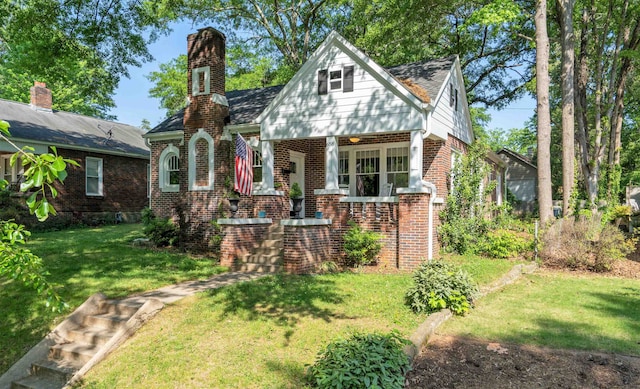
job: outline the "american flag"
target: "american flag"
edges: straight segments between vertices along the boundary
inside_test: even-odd
[[[235,172],[234,189],[235,191],[245,195],[251,195],[253,183],[253,151],[246,141],[243,138],[240,134],[237,134],[235,143],[236,147],[235,152]]]

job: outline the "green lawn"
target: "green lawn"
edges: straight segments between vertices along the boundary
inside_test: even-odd
[[[565,272],[541,271],[535,274],[526,276],[501,291],[487,296],[479,301],[473,311],[465,317],[456,317],[439,328],[438,334],[466,336],[488,340],[545,346],[555,348],[576,349],[620,353],[640,356],[640,284],[638,280],[608,277],[600,275],[577,275]]]
[[[118,350],[86,376],[85,386],[93,388],[129,387],[203,387],[248,388],[298,388],[304,386],[303,375],[305,365],[313,363],[316,355],[328,342],[356,331],[377,331],[388,332],[395,329],[408,338],[424,320],[426,315],[415,315],[403,304],[404,294],[412,282],[411,274],[345,274],[314,276],[274,276],[187,298],[166,308],[140,331],[123,347]],[[454,260],[461,263],[471,274],[484,282],[494,281],[511,268],[514,263],[477,258],[472,262],[459,257]]]
[[[141,226],[136,223],[90,229],[75,229],[57,232],[34,234],[27,247],[42,258],[51,275],[47,278],[53,283],[59,285],[58,292],[70,306],[70,310],[61,314],[54,313],[45,307],[44,301],[33,291],[13,282],[0,280],[0,311],[3,315],[0,324],[0,373],[5,371],[55,326],[63,318],[95,292],[102,292],[111,297],[121,297],[185,280],[204,278],[223,271],[209,259],[194,260],[187,255],[134,247],[130,244],[133,239],[142,237]]]

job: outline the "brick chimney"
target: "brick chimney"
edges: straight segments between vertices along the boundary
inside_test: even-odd
[[[205,127],[210,126],[218,119],[212,111],[214,105],[222,105],[225,109],[228,105],[225,96],[225,46],[226,38],[224,34],[213,28],[207,27],[187,36],[188,76],[188,93],[189,105],[185,112],[184,124],[196,127]]]
[[[52,95],[51,91],[47,88],[45,83],[41,82],[35,81],[34,86],[30,88],[30,104],[33,109],[38,110],[50,112],[52,111]]]

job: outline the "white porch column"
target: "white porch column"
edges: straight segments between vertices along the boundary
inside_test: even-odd
[[[423,151],[423,139],[421,130],[415,130],[411,132],[410,147],[410,161],[409,184],[409,188],[422,188]]]
[[[339,157],[338,144],[337,140],[335,136],[326,137],[325,156],[325,190],[335,190],[339,189],[339,182],[338,178],[339,172]]]
[[[274,189],[274,160],[273,145],[273,141],[261,141],[262,149],[262,189]]]

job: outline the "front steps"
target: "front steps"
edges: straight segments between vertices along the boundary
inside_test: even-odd
[[[277,273],[283,271],[283,251],[284,227],[278,224],[269,226],[266,237],[260,244],[255,246],[251,252],[238,259],[234,267],[236,271],[267,273]]]
[[[48,340],[47,346],[38,345],[33,349],[48,347],[48,352],[44,350],[35,350],[33,355],[44,357],[30,362],[27,376],[11,381],[10,389],[59,389],[64,387],[82,370],[87,370],[105,356],[112,347],[118,343],[131,327],[136,327],[132,322],[139,322],[143,319],[137,316],[146,316],[151,313],[146,307],[150,304],[138,303],[129,301],[107,300],[102,295],[98,296],[94,295],[66,320],[51,333],[42,343]]]

